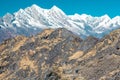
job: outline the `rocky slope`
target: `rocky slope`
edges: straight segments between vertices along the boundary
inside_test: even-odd
[[[80,35],[81,38],[86,38],[88,36],[93,36],[99,38],[101,38],[112,31],[118,28],[120,28],[120,16],[117,16],[113,18],[111,18],[107,15],[104,15],[99,17],[95,17],[90,15],[84,14],[79,15],[79,14],[70,15],[66,15],[62,10],[55,6],[54,6],[50,9],[44,9],[34,4],[34,5],[31,6],[24,9],[20,9],[20,10],[12,14],[8,13],[0,19],[0,42],[4,40],[15,36],[18,35],[30,36],[38,33],[47,28],[65,28],[69,30],[78,35]],[[6,34],[1,34],[4,33]]]
[[[120,29],[114,31],[100,40],[96,38],[91,36],[87,38],[84,40],[74,34],[66,29],[62,28],[58,28],[60,29],[47,29],[36,35],[30,37],[18,36],[12,39],[9,39],[3,42],[0,46],[0,80],[120,80],[120,33]]]

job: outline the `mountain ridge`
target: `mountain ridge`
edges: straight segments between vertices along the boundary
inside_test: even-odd
[[[64,28],[59,28],[57,29],[46,29],[44,30],[40,33],[34,36],[28,37],[22,36],[18,36],[14,38],[9,39],[0,44],[0,80],[26,80],[30,79],[35,80],[112,80],[119,80],[120,78],[119,73],[120,75],[120,33],[120,29],[118,29],[112,32],[108,35],[107,35],[100,40],[94,37],[89,37],[84,40],[74,34],[70,31]]]
[[[20,9],[19,11],[14,13],[15,14],[10,14],[8,13],[0,19],[0,31],[5,33],[8,34],[5,32],[6,30],[12,34],[9,34],[13,37],[17,35],[23,35],[28,36],[33,35],[38,33],[44,29],[49,28],[65,28],[80,36],[82,38],[84,38],[88,36],[93,36],[99,38],[101,38],[112,31],[113,30],[120,28],[120,16],[117,16],[111,19],[107,14],[100,17],[94,17],[90,15],[85,14],[79,15],[80,14],[71,15],[67,15],[60,9],[56,6],[51,7],[53,8],[48,9],[44,9],[40,7],[35,4],[34,4],[30,7],[28,7],[24,9]],[[10,37],[6,35],[8,37],[3,37],[3,35],[0,35],[0,37],[2,37],[4,38],[0,40],[0,42]]]

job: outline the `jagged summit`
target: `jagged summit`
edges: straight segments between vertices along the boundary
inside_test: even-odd
[[[55,4],[51,9],[57,10],[61,10],[62,9],[58,8]]]
[[[34,4],[30,7],[39,8],[40,8],[38,5]]]
[[[33,35],[38,33],[44,29],[51,28],[65,28],[69,30],[83,38],[86,38],[88,36],[93,36],[99,38],[101,38],[112,31],[118,28],[120,28],[120,17],[118,16],[114,17],[116,18],[111,18],[106,14],[100,17],[96,17],[89,15],[85,14],[81,14],[81,15],[76,13],[75,15],[66,15],[61,9],[56,6],[51,7],[50,9],[46,9],[42,8],[35,4],[33,4],[33,5],[24,9],[21,9],[13,14],[7,14],[1,18],[0,22],[1,32],[3,31],[5,34],[6,30],[7,29],[11,34],[18,35],[22,35],[20,34],[27,36]],[[9,36],[4,37],[6,38],[0,40],[1,41],[9,37]],[[1,35],[0,35],[1,38],[3,36]]]

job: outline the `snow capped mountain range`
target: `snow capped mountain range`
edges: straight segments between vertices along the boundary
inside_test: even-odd
[[[111,19],[108,15],[104,15],[100,17],[94,17],[90,15],[85,14],[79,15],[80,14],[70,15],[66,15],[62,10],[55,6],[54,6],[50,9],[44,9],[34,4],[30,7],[24,8],[26,9],[21,9],[13,14],[11,14],[7,13],[6,15],[1,18],[0,19],[0,35],[1,41],[12,36],[20,35],[24,35],[27,36],[35,34],[39,32],[44,29],[49,28],[65,28],[71,31],[76,34],[82,36],[80,37],[85,38],[87,36],[94,36],[100,38],[107,34],[113,30],[119,28],[120,28],[120,16],[117,16]],[[4,38],[3,36],[4,34]]]

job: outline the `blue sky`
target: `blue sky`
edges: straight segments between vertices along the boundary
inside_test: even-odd
[[[60,8],[67,14],[71,15],[72,14],[78,13],[79,14],[88,14],[94,16],[101,16],[105,14],[108,14],[111,18],[116,16],[118,15],[119,17],[120,13],[120,0],[0,0],[0,17],[6,14],[7,12],[12,13],[16,12],[17,11],[21,8],[25,8],[32,5],[32,4],[36,4],[43,8],[50,8],[54,5],[55,5]]]

